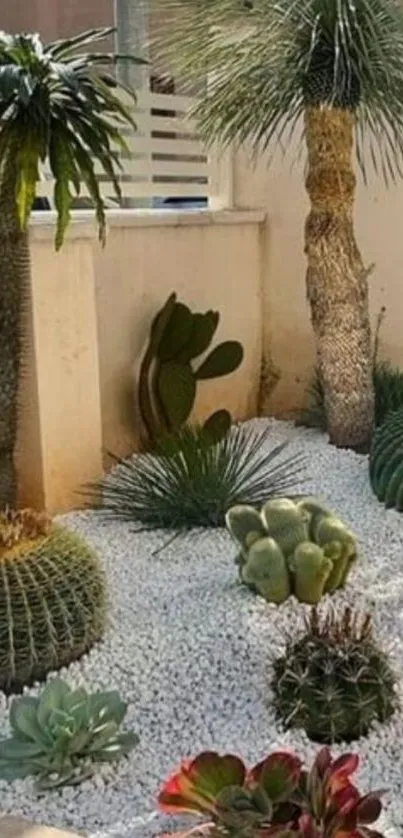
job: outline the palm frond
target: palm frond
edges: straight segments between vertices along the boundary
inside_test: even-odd
[[[39,36],[26,34],[13,36],[0,32],[0,138],[1,160],[16,161],[16,210],[22,227],[26,226],[37,188],[39,163],[48,160],[55,183],[55,204],[58,215],[55,247],[60,248],[70,216],[70,209],[73,198],[71,187],[79,194],[81,183],[85,184],[95,207],[101,241],[105,233],[105,214],[103,201],[95,171],[95,163],[99,164],[102,172],[112,183],[116,196],[120,198],[119,174],[121,165],[118,152],[127,146],[121,130],[135,127],[131,111],[118,95],[118,82],[107,70],[119,60],[124,59],[144,64],[144,59],[104,52],[81,52],[114,33],[110,27],[91,30],[72,38],[44,46]]]
[[[165,12],[160,21],[170,19],[176,23],[156,33],[154,46],[177,75],[191,86],[204,84],[205,92],[194,113],[205,139],[225,145],[233,142],[246,143],[257,152],[264,150],[273,142],[288,146],[307,106],[347,107],[356,113],[356,142],[358,162],[366,176],[369,161],[388,181],[400,175],[403,168],[403,4],[396,0],[237,0],[157,0]]]
[[[139,529],[166,529],[181,531],[196,527],[224,527],[226,510],[237,504],[248,504],[259,507],[271,496],[297,495],[304,470],[304,458],[300,454],[286,455],[286,443],[270,448],[270,428],[256,430],[246,426],[239,425],[233,427],[226,437],[217,444],[209,444],[202,428],[188,427],[166,442],[161,442],[157,454],[140,454],[126,460],[112,458],[118,466],[97,485],[89,487],[86,493],[92,506],[108,518],[130,521],[138,525]]]

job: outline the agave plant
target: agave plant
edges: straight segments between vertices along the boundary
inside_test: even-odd
[[[62,679],[53,679],[45,688],[39,698],[25,697],[16,699],[12,702],[10,712],[11,738],[0,742],[0,779],[11,781],[32,775],[36,777],[38,789],[43,790],[79,783],[93,773],[95,762],[116,761],[138,743],[138,737],[132,732],[119,732],[128,707],[115,691],[89,694],[82,688],[73,691]]]
[[[356,178],[352,163],[353,151],[365,176],[369,173],[368,161],[390,182],[403,174],[403,5],[395,0],[200,0],[159,0],[165,15],[175,15],[175,26],[157,36],[160,53],[168,58],[175,73],[206,92],[194,113],[203,137],[224,147],[230,143],[243,144],[256,156],[275,146],[307,151],[306,186],[311,206],[305,229],[305,250],[308,262],[307,289],[316,344],[317,361],[324,392],[331,441],[340,446],[369,447],[373,421],[373,392],[368,294],[368,275],[355,240],[353,218]],[[294,141],[301,127],[305,145]]]
[[[40,176],[40,165],[47,161],[55,183],[54,196],[57,218],[55,245],[61,247],[70,216],[70,209],[75,196],[80,194],[81,184],[85,185],[95,209],[101,240],[105,239],[105,210],[95,170],[96,163],[111,182],[116,193],[120,198],[119,171],[119,151],[127,148],[121,129],[134,126],[131,113],[116,94],[117,81],[109,69],[120,56],[103,52],[84,52],[110,35],[113,29],[95,29],[72,38],[45,45],[38,35],[21,34],[15,36],[0,32],[0,508],[16,505],[16,479],[13,459],[17,429],[17,399],[23,342],[22,327],[22,305],[30,282],[28,223]]]
[[[235,505],[244,503],[259,506],[269,497],[297,492],[304,461],[301,454],[285,456],[286,443],[273,447],[267,447],[272,429],[255,430],[251,427],[239,425],[233,427],[227,435],[216,443],[212,443],[204,428],[188,426],[176,435],[160,441],[156,454],[141,454],[127,460],[117,460],[117,468],[97,485],[90,489],[91,503],[109,517],[137,522],[142,529],[165,528],[178,531],[198,527],[224,527],[226,510]]]
[[[369,827],[378,819],[382,809],[379,791],[362,796],[350,779],[359,763],[357,754],[347,753],[334,760],[329,750],[324,747],[317,755],[311,770],[307,772],[298,756],[284,752],[274,752],[249,770],[236,755],[221,756],[214,752],[204,752],[191,761],[184,762],[178,771],[164,783],[158,797],[160,810],[169,814],[187,812],[203,817],[205,821],[203,829],[211,833],[236,838],[327,838],[382,838],[381,834]]]

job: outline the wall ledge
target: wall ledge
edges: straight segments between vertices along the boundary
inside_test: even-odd
[[[106,210],[107,227],[131,228],[136,227],[170,227],[224,225],[258,225],[263,224],[266,218],[266,213],[262,210],[239,209],[231,210],[187,210],[177,211],[173,210],[133,209],[121,210]],[[96,229],[93,210],[80,210],[72,212],[72,220],[66,236],[70,239],[93,239],[96,234]],[[30,224],[30,237],[36,241],[53,239],[55,234],[56,213],[52,211],[37,211],[32,214]]]

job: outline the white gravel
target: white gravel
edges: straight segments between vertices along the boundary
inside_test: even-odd
[[[291,747],[310,761],[318,748],[301,732],[283,733],[272,715],[269,686],[271,656],[281,654],[286,633],[297,628],[305,608],[292,600],[280,607],[269,605],[239,585],[233,560],[235,548],[224,531],[195,532],[153,557],[152,553],[164,540],[163,533],[133,534],[130,524],[101,523],[93,514],[81,513],[67,516],[63,520],[87,537],[99,551],[108,573],[112,608],[111,625],[104,642],[86,658],[61,673],[74,686],[82,684],[91,689],[118,688],[129,703],[127,723],[140,734],[140,745],[118,767],[101,768],[94,778],[80,787],[38,798],[29,779],[9,786],[0,782],[0,809],[7,813],[20,814],[39,822],[82,830],[93,838],[146,838],[170,827],[172,822],[154,814],[155,794],[162,780],[182,758],[207,748],[237,752],[247,761],[256,761],[274,747]],[[378,635],[390,652],[399,676],[403,674],[403,515],[385,510],[372,495],[367,476],[367,458],[332,448],[321,434],[272,421],[272,445],[291,435],[293,450],[305,450],[309,466],[308,492],[323,498],[353,527],[361,542],[361,557],[346,593],[335,597],[340,603],[345,596],[357,606],[374,606]],[[399,714],[353,746],[363,757],[358,781],[363,789],[387,788],[388,816],[400,835],[403,830],[403,716]],[[3,696],[0,700],[0,734],[8,735],[8,708]]]

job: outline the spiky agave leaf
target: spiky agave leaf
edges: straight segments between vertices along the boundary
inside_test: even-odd
[[[156,34],[157,50],[168,58],[173,71],[191,84],[209,79],[204,95],[195,112],[203,136],[222,145],[248,142],[258,153],[273,141],[285,147],[291,139],[307,105],[348,108],[356,113],[356,144],[358,161],[365,175],[367,170],[366,157],[389,181],[402,173],[403,151],[403,8],[397,0],[252,0],[158,0],[164,10],[164,23],[167,15],[175,16],[175,25]]]
[[[152,529],[165,528],[177,531],[198,527],[224,527],[227,510],[240,503],[260,507],[269,497],[297,494],[305,460],[301,454],[286,455],[286,443],[273,447],[269,447],[271,431],[270,426],[260,430],[238,424],[216,445],[207,440],[203,428],[188,426],[167,442],[160,443],[159,453],[138,455],[126,460],[114,458],[118,465],[116,469],[99,483],[89,489],[91,505],[108,517],[136,522],[140,529]]]

